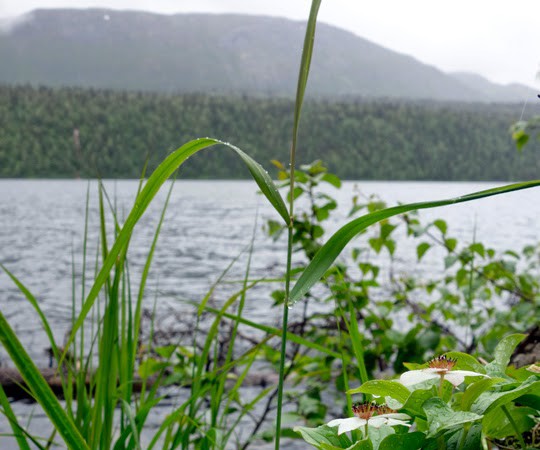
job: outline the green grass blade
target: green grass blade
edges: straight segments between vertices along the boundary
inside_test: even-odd
[[[243,160],[255,181],[263,193],[288,225],[290,219],[285,204],[275,185],[269,175],[259,164],[240,149],[230,144],[212,138],[202,138],[188,142],[168,156],[156,169],[149,178],[143,189],[137,197],[136,201],[103,264],[87,297],[76,321],[73,325],[71,334],[65,348],[70,347],[76,333],[81,326],[92,307],[103,285],[107,281],[109,274],[121,252],[125,251],[135,225],[142,216],[163,184],[178,168],[184,162],[191,156],[201,150],[219,144],[223,144],[230,148]]]
[[[307,23],[299,71],[294,113],[292,140],[290,151],[289,178],[289,215],[292,219],[286,222],[287,228],[287,251],[285,281],[285,301],[283,305],[282,322],[282,331],[279,370],[279,377],[277,395],[277,410],[275,426],[275,449],[279,450],[280,444],[283,398],[287,342],[287,334],[290,299],[291,270],[292,266],[293,236],[293,229],[294,205],[296,153],[298,136],[298,131],[303,100],[308,79],[314,43],[317,18],[321,0],[312,0],[309,17]]]
[[[10,272],[7,268],[0,264],[0,267],[11,279],[37,312],[40,318],[45,332],[48,338],[55,358],[58,360],[59,356],[59,352],[52,331],[48,322],[36,299],[28,289],[23,285],[21,281]]]
[[[481,191],[450,199],[401,205],[367,214],[348,223],[338,230],[324,245],[318,252],[297,281],[290,294],[290,299],[293,304],[303,297],[316,282],[320,279],[350,241],[359,233],[371,225],[390,217],[415,210],[432,208],[465,202],[529,188],[540,186],[540,180],[513,184]]]
[[[233,320],[256,329],[278,337],[282,337],[282,329],[276,328],[260,324],[227,312],[221,312],[214,308],[206,306],[204,310],[217,315],[219,314],[226,318]],[[291,332],[287,332],[287,340],[331,356],[337,359],[341,359],[342,355],[323,346],[307,340]]]
[[[14,413],[11,407],[7,397],[1,385],[0,386],[0,405],[2,406],[4,414],[10,423],[15,438],[21,450],[30,450],[30,447],[27,441],[23,432],[23,428],[19,424],[17,418]]]
[[[16,336],[11,327],[0,311],[0,340],[16,366],[20,372],[25,382],[31,389],[36,400],[41,405],[55,427],[66,443],[69,448],[85,450],[89,448],[76,427],[65,412],[49,386],[32,360]]]
[[[296,142],[300,118],[304,95],[307,84],[314,44],[316,24],[318,11],[322,0],[313,0],[311,7],[305,35],[302,54],[299,74],[297,84],[294,118],[293,138]]]

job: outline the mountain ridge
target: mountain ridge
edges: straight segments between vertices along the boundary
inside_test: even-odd
[[[164,15],[139,11],[121,11],[98,8],[84,9],[37,9],[0,34],[0,60],[11,62],[0,70],[0,83],[58,86],[73,86],[166,92],[196,92],[282,96],[293,96],[305,23],[279,17],[236,14],[209,14],[199,13]],[[475,74],[447,74],[410,56],[388,49],[348,31],[319,22],[307,95],[318,97],[349,97],[418,99],[493,102],[519,102],[536,95],[536,90],[522,85],[503,86],[493,83]]]

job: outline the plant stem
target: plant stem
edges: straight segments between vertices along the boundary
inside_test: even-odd
[[[510,423],[516,434],[516,436],[520,443],[521,448],[526,449],[526,444],[524,440],[522,435],[519,430],[516,423],[512,417],[510,413],[506,407],[506,405],[502,405],[501,408],[503,412],[506,416]]]
[[[303,47],[297,86],[291,149],[290,152],[289,185],[290,189],[289,194],[289,214],[287,255],[287,261],[285,279],[285,298],[283,306],[282,331],[281,342],[281,352],[279,374],[277,409],[276,421],[275,444],[275,449],[279,450],[280,446],[281,423],[283,399],[283,389],[285,374],[285,368],[287,337],[288,319],[288,315],[290,304],[290,287],[292,260],[293,232],[294,228],[294,189],[297,139],[300,116],[305,90],[308,78],[313,48],[316,23],[317,16],[321,0],[312,0],[311,8],[306,30]]]
[[[467,435],[468,433],[469,427],[465,425],[463,429],[462,433],[458,447],[458,450],[459,450],[463,449],[466,442]]]

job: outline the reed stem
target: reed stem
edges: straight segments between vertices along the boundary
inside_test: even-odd
[[[297,85],[292,138],[290,153],[289,180],[289,213],[287,255],[286,271],[285,278],[285,298],[283,306],[281,345],[281,351],[279,373],[275,445],[275,449],[279,450],[280,445],[281,423],[285,370],[287,339],[288,318],[289,308],[291,306],[290,295],[290,288],[292,261],[292,256],[294,221],[294,191],[296,156],[299,123],[302,105],[309,72],[314,42],[315,30],[318,11],[320,6],[321,0],[312,0],[309,18],[307,24]]]

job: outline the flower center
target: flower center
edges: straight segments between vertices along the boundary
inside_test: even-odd
[[[378,408],[377,412],[379,415],[386,414],[393,414],[397,412],[397,410],[391,408],[386,405],[379,405]]]
[[[449,358],[444,355],[432,359],[428,362],[429,368],[438,369],[437,373],[443,374],[449,371],[453,368],[457,361],[456,359]]]
[[[357,403],[352,406],[352,409],[355,416],[361,419],[367,420],[377,413],[378,413],[379,408],[377,404],[370,402],[363,403]]]

